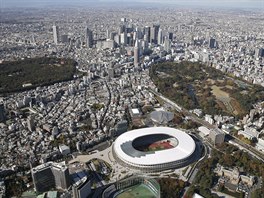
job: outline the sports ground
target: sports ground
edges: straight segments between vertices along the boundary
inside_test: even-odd
[[[174,147],[171,145],[169,139],[168,141],[164,141],[156,142],[150,145],[148,148],[149,151],[156,151],[169,149]]]
[[[156,198],[155,194],[145,185],[143,184],[139,184],[141,185],[138,185],[125,189],[123,192],[116,196],[116,198]]]

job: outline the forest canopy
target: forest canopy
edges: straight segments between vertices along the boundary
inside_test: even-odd
[[[6,93],[19,91],[23,91],[27,89],[31,89],[39,86],[50,85],[58,82],[65,81],[73,79],[73,76],[75,72],[75,61],[70,59],[65,59],[49,57],[43,57],[39,58],[35,58],[9,62],[4,62],[0,64],[0,93]]]

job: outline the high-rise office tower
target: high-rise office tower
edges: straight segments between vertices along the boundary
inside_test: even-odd
[[[106,39],[110,39],[110,30],[108,28],[106,31]]]
[[[65,44],[69,42],[68,35],[66,34],[62,35],[61,36],[61,42]]]
[[[164,43],[164,49],[166,52],[170,52],[171,50],[171,40],[170,39],[166,37]]]
[[[163,44],[163,36],[162,29],[159,29],[158,36],[158,44],[161,45]]]
[[[170,32],[169,33],[168,39],[171,41],[173,41],[173,34],[174,33]]]
[[[53,188],[63,189],[66,190],[70,185],[70,180],[68,167],[63,162],[59,163],[52,162],[48,162],[31,169],[32,178],[33,178],[34,187],[37,192],[44,192],[52,189]]]
[[[136,34],[137,32],[136,37],[137,35],[136,39],[143,39],[143,34],[140,28],[138,26],[136,29]]]
[[[136,30],[133,34],[133,41],[136,41],[138,38],[138,32]]]
[[[5,111],[4,104],[0,104],[0,122],[4,122],[6,120]]]
[[[260,57],[264,57],[264,48],[257,48],[255,51],[255,56],[256,58]]]
[[[138,40],[136,40],[134,48],[134,66],[136,66],[137,67],[139,63],[139,44]]]
[[[120,43],[126,45],[127,45],[128,41],[127,34],[128,33],[124,32],[122,34],[121,32],[120,39]]]
[[[114,37],[114,41],[115,41],[117,45],[120,45],[120,41],[121,43],[120,39],[120,35],[116,34]]]
[[[119,36],[120,34],[125,32],[126,30],[126,26],[124,25],[120,25],[119,28],[118,32]]]
[[[144,28],[144,40],[146,40],[149,44],[151,40],[150,41],[150,36],[151,28],[147,26],[145,27]]]
[[[53,26],[53,35],[54,43],[57,45],[59,41],[58,38],[59,40],[59,31],[58,26],[54,25]]]
[[[69,171],[66,165],[64,164],[60,164],[54,163],[52,169],[53,174],[54,176],[56,188],[61,189],[66,189],[68,188],[70,184],[70,179],[69,181],[70,176],[69,175]]]
[[[160,25],[153,25],[153,27],[151,27],[150,35],[151,43],[157,44],[158,33],[159,31]]]
[[[144,40],[142,42],[142,47],[143,51],[147,50],[148,48],[148,42]]]
[[[93,44],[93,34],[91,30],[87,27],[85,29],[85,40],[87,48],[92,48]]]
[[[89,196],[91,193],[91,181],[87,179],[86,180],[82,180],[79,182],[73,185],[72,188],[73,194],[73,198],[85,198],[89,197]]]
[[[216,48],[217,46],[216,39],[212,38],[210,38],[209,41],[209,48]]]

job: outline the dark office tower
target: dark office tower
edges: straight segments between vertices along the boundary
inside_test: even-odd
[[[264,48],[261,48],[260,51],[260,56],[263,57],[264,57]]]
[[[173,41],[173,33],[170,32],[168,38],[170,41]]]
[[[55,187],[55,182],[53,174],[51,169],[49,165],[44,164],[39,166],[36,168],[34,168],[30,171],[32,171],[32,177],[34,185],[35,190],[38,192],[44,192],[50,190],[50,189]]]
[[[160,25],[153,25],[153,27],[151,29],[150,35],[151,43],[157,44],[157,41],[159,29]]]
[[[255,52],[255,56],[256,58],[263,57],[264,57],[264,48],[258,48],[260,49],[256,49]]]
[[[65,44],[69,42],[68,35],[62,35],[61,38],[61,42]]]
[[[87,27],[86,26],[85,33],[85,39],[87,48],[92,48],[93,44],[93,34],[91,30]]]
[[[136,40],[134,50],[134,66],[138,66],[139,62],[139,45],[138,40]]]
[[[72,185],[73,198],[85,198],[89,197],[89,196],[91,193],[91,181],[88,179],[84,180],[86,179],[82,179],[76,183]]]
[[[210,38],[209,41],[209,48],[216,48],[217,44],[216,45],[216,40],[214,38]]]
[[[133,37],[134,40],[139,39],[143,39],[143,34],[140,28],[138,27],[136,27],[134,34],[134,39]],[[135,35],[135,33],[136,33],[136,34]],[[135,38],[135,36],[136,36],[136,37]]]
[[[5,111],[4,104],[0,104],[0,122],[4,122],[6,119],[5,115]]]
[[[53,26],[53,35],[54,43],[57,45],[59,41],[58,38],[59,40],[59,31],[58,26],[54,25]]]
[[[123,34],[126,30],[126,26],[124,25],[120,25],[118,32],[119,36],[122,32]]]
[[[143,32],[145,36],[144,36],[147,42],[150,43],[150,36],[151,28],[147,26],[145,27],[144,28],[144,32]]]

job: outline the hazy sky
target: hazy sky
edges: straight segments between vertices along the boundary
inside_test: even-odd
[[[246,8],[259,8],[264,10],[264,0],[0,0],[0,5],[2,8],[7,7],[21,7],[19,6],[27,7],[37,6],[60,5],[75,5],[79,6],[81,5],[85,6],[92,5],[100,5],[105,4],[109,5],[114,2],[119,2],[120,5],[124,4],[124,5],[129,3],[130,5],[134,4],[138,4],[142,3],[152,5],[154,4],[152,3],[168,5],[171,4],[189,6],[196,6],[215,7]]]

